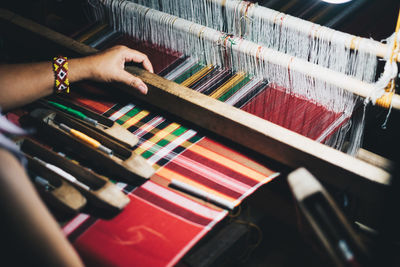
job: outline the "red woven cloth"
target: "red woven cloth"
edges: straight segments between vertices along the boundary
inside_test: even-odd
[[[64,227],[64,231],[71,240],[86,264],[90,266],[166,266],[175,264],[192,247],[217,223],[227,215],[226,211],[207,207],[172,190],[150,181],[130,193],[131,201],[123,211],[111,220],[103,220],[81,214]],[[179,180],[231,202],[235,206],[260,186],[275,178],[277,173],[261,165],[236,151],[206,137],[200,136],[197,132],[142,108],[134,104],[118,105],[110,109],[111,101],[94,101],[93,106],[89,97],[75,97],[70,95],[71,99],[111,118],[139,136],[142,142],[133,150],[145,157],[158,170],[151,180]],[[90,87],[88,96],[92,94],[100,96]],[[183,138],[187,134],[188,139]]]
[[[209,208],[166,188],[149,181],[129,194],[131,201],[121,214],[111,220],[98,220],[72,242],[87,266],[170,266],[175,264],[187,251],[211,229],[213,225],[226,216],[226,211]],[[75,225],[84,225],[90,218],[85,215],[80,215],[64,227],[64,232],[71,235],[77,229]]]
[[[129,194],[131,201],[123,211],[111,220],[102,220],[83,214],[79,215],[64,227],[64,232],[71,240],[86,264],[92,266],[167,266],[176,264],[189,249],[193,247],[212,227],[227,215],[227,211],[208,207],[173,190],[159,185],[153,181],[168,181],[175,179],[222,198],[236,206],[259,187],[273,179],[278,174],[236,151],[199,134],[195,131],[143,108],[140,103],[131,103],[117,104],[112,98],[111,88],[101,92],[93,86],[84,86],[84,90],[68,96],[73,101],[105,115],[128,129],[140,138],[140,142],[134,151],[148,160],[157,170],[151,181],[147,182]],[[156,73],[159,73],[176,61],[180,55],[160,52],[141,44],[136,44],[120,39],[116,43],[125,44],[147,54],[152,62]]]
[[[305,99],[286,93],[283,88],[276,88],[269,86],[268,88],[260,93],[242,108],[243,110],[267,120],[288,129],[320,142],[324,141],[338,129],[349,117],[343,118],[343,113],[336,113],[328,110],[323,106]],[[340,119],[341,123],[337,123]]]

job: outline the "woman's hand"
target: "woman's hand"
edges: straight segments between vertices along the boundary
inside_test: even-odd
[[[138,90],[144,94],[146,94],[148,90],[146,84],[139,78],[131,74],[124,70],[125,64],[127,62],[132,62],[141,63],[146,70],[153,73],[153,67],[146,55],[138,51],[129,48],[125,46],[118,45],[94,55],[78,59],[79,63],[85,65],[78,69],[84,68],[89,76],[80,78],[90,79],[101,82],[121,82]],[[70,70],[73,70],[72,66],[76,64],[72,59],[70,63]]]
[[[144,94],[147,94],[147,87],[141,79],[132,75],[124,70],[124,66],[126,62],[132,62],[141,63],[146,70],[153,73],[153,68],[147,56],[140,52],[128,48],[124,46],[116,46],[97,54],[81,58],[68,59],[68,77],[70,84],[81,80],[88,79],[103,82],[121,82],[138,90]],[[54,74],[51,62],[42,62],[38,63],[0,65],[0,105],[5,111],[34,101],[42,97],[52,94],[54,90]]]

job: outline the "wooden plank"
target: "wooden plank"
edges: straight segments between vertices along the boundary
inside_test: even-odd
[[[294,168],[304,166],[317,177],[323,181],[336,187],[350,192],[368,203],[371,199],[379,201],[383,195],[391,177],[388,172],[329,147],[318,143],[310,139],[238,109],[199,93],[156,75],[135,67],[127,67],[128,71],[142,79],[150,87],[147,96],[141,95],[130,88],[123,86],[119,86],[120,89],[136,98],[140,99],[211,131],[277,161]],[[61,34],[14,14],[8,11],[0,10],[0,18],[1,18],[72,51],[81,55],[87,55],[95,53],[96,49],[89,47]]]

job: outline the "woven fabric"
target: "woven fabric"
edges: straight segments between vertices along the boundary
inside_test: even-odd
[[[344,123],[350,119],[350,114],[335,113],[316,103],[285,93],[284,88],[269,86],[268,88],[260,93],[245,105],[242,110],[246,111],[274,123],[315,140],[319,142],[323,142],[328,138]]]
[[[84,232],[73,239],[73,243],[86,265],[91,266],[172,266],[199,240],[218,222],[227,215],[226,211],[207,207],[155,183],[149,181],[128,195],[131,201],[121,214],[111,220],[98,220],[93,222],[89,216],[83,214],[79,215],[63,228],[65,234],[71,237],[76,236],[76,232]]]
[[[140,107],[140,106],[133,104],[129,104],[124,106],[117,105],[108,111],[105,115],[110,115],[109,118],[120,124],[139,137],[139,144],[135,147],[134,152],[141,155],[148,160],[148,162],[152,164],[154,168],[158,169],[166,164],[187,148],[202,138],[195,130],[189,129],[175,122],[169,121],[165,118]]]
[[[139,142],[132,150],[146,159],[156,170],[156,174],[147,182],[129,194],[131,201],[125,209],[113,219],[107,221],[81,214],[64,227],[64,232],[73,242],[86,264],[96,266],[158,266],[173,265],[210,230],[213,226],[227,215],[227,211],[208,207],[179,193],[158,184],[166,184],[173,179],[188,184],[231,203],[236,207],[246,197],[259,187],[277,176],[276,172],[266,168],[245,156],[200,134],[196,131],[149,110],[141,102],[127,103],[111,100],[113,96],[107,96],[108,89],[100,93],[94,86],[84,85],[79,95],[75,94],[69,95],[70,99],[103,115],[120,124],[139,137]],[[205,67],[193,61],[188,62],[177,53],[161,51],[142,44],[127,42],[124,37],[116,43],[124,44],[147,54],[152,62],[156,73],[163,75],[179,68],[182,63],[186,64],[178,78],[183,82]],[[207,70],[197,80],[193,79],[193,87],[206,76]],[[225,80],[233,76],[222,70]],[[227,92],[221,92],[220,96],[225,96]]]
[[[248,195],[261,185],[269,181],[276,176],[276,173],[259,165],[257,169],[247,166],[251,160],[240,154],[207,138],[200,135],[192,129],[187,128],[175,122],[171,122],[161,116],[152,113],[133,104],[122,106],[117,105],[105,113],[111,119],[127,128],[141,139],[134,151],[145,158],[158,170],[156,174],[169,181],[175,179],[194,186],[202,190],[232,202],[234,206],[238,205],[243,198]]]
[[[87,265],[100,266],[131,266],[135,263],[144,266],[158,266],[173,265],[211,229],[215,224],[226,216],[227,212],[207,207],[168,188],[157,185],[154,181],[175,179],[186,183],[230,202],[235,206],[259,187],[277,176],[277,173],[259,164],[245,156],[200,134],[196,131],[143,108],[141,104],[114,105],[111,109],[107,109],[110,103],[106,101],[102,103],[96,102],[92,109],[103,114],[132,132],[141,140],[133,150],[148,160],[157,170],[151,181],[147,182],[130,194],[131,202],[121,213],[111,220],[107,221],[84,215],[80,215],[65,226],[64,231],[70,238]],[[75,101],[90,107],[90,100],[77,97]]]

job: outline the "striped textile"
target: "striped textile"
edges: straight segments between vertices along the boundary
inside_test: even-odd
[[[286,128],[320,142],[324,142],[339,129],[339,127],[351,118],[351,114],[337,113],[329,110],[322,106],[305,99],[285,93],[285,88],[269,86],[268,89],[263,91],[241,108],[243,110]]]
[[[141,155],[148,160],[148,162],[152,164],[154,168],[158,169],[166,164],[179,154],[202,138],[196,131],[187,128],[177,123],[169,121],[163,117],[141,108],[140,106],[133,104],[126,105],[117,105],[115,106],[105,113],[106,116],[120,124],[139,137],[139,144],[135,147],[134,152]]]
[[[175,180],[179,180],[230,202],[234,206],[239,205],[243,199],[252,193],[260,186],[273,179],[278,174],[243,155],[200,134],[196,131],[143,108],[141,103],[117,104],[107,110],[111,102],[99,101],[92,110],[101,113],[125,127],[139,137],[140,141],[134,151],[142,156],[157,169],[156,174],[150,180],[129,194],[131,201],[121,213],[111,220],[101,220],[82,213],[65,225],[64,230],[86,264],[92,266],[132,266],[133,264],[143,266],[166,266],[173,265],[181,259],[188,250],[192,247],[217,223],[227,215],[227,211],[209,207],[155,182]],[[70,95],[71,99],[90,108],[90,100]],[[93,88],[89,88],[92,93]]]
[[[156,174],[168,181],[175,179],[232,202],[233,206],[239,205],[242,199],[261,185],[269,181],[276,176],[275,172],[260,166],[256,169],[247,165],[249,159],[238,153],[209,139],[198,134],[195,130],[189,129],[175,122],[169,121],[165,118],[133,104],[123,106],[117,105],[104,114],[110,118],[116,121],[139,137],[140,141],[133,151],[141,155],[157,170]]]
[[[241,173],[236,172],[233,162],[222,167],[220,162],[225,162],[225,157],[200,144],[210,144],[211,142],[199,141],[207,138],[202,136],[195,131],[142,108],[141,103],[117,104],[107,110],[110,101],[98,101],[94,103],[89,103],[90,100],[77,97],[76,101],[90,108],[90,104],[95,104],[95,110],[101,113],[120,124],[139,137],[139,144],[135,147],[134,152],[144,157],[158,171],[157,175],[168,181],[172,179],[180,181],[195,187],[203,192],[215,195],[231,202],[231,207],[239,205],[242,199],[261,185],[275,177],[276,173],[265,168],[260,174],[245,166]],[[191,59],[183,60],[175,68],[171,68],[176,62],[180,54],[176,52],[170,51],[141,42],[135,41],[125,35],[116,40],[112,40],[107,46],[115,44],[124,44],[147,54],[153,61],[153,65],[163,65],[157,72],[165,71],[166,75],[171,75],[170,80],[174,77],[173,73],[181,73],[173,78],[176,82],[185,83],[189,86],[196,86],[200,80],[202,84],[207,84],[209,80],[203,79],[213,73],[214,67],[204,65]],[[238,92],[240,88],[247,84],[252,84],[249,77],[243,73],[235,74],[225,70],[218,69],[214,71],[223,73],[223,77],[214,83],[209,89],[214,88],[211,92],[215,98],[229,99],[233,92]],[[104,92],[95,93],[93,86],[87,85],[84,90],[90,90],[84,94],[89,96],[105,94]],[[235,152],[225,148],[229,159]],[[258,87],[261,81],[256,80],[252,87]],[[99,110],[100,103],[106,103],[103,110]]]
[[[227,215],[227,211],[204,206],[182,195],[150,181],[128,194],[131,201],[121,214],[111,220],[100,220],[94,221],[87,214],[81,214],[64,226],[63,231],[71,240],[86,265],[91,266],[172,266],[217,223]]]
[[[156,174],[148,181],[128,194],[131,201],[125,209],[113,219],[107,221],[81,214],[64,226],[64,232],[72,242],[87,265],[100,266],[167,266],[176,264],[188,250],[192,247],[217,223],[227,215],[227,211],[206,206],[180,193],[162,185],[167,184],[173,179],[183,182],[229,203],[234,207],[240,204],[243,199],[252,193],[259,187],[276,177],[277,173],[259,164],[245,156],[200,134],[196,131],[144,108],[143,104],[137,101],[129,103],[119,100],[115,100],[104,91],[100,91],[93,86],[84,84],[78,94],[69,94],[70,99],[107,117],[120,124],[139,137],[139,143],[133,148],[134,152],[144,157],[156,170]],[[134,48],[147,54],[155,67],[155,72],[164,75],[180,69],[181,74],[175,77],[183,82],[190,83],[194,86],[213,70],[207,69],[191,59],[182,57],[179,53],[164,53],[140,43],[133,43],[121,37],[117,42]],[[247,83],[248,79],[244,76],[236,83],[232,82],[232,87],[243,80]],[[221,70],[226,80],[233,75]],[[221,91],[218,96],[229,98],[225,91]],[[190,77],[200,69],[204,70],[196,77]],[[128,185],[126,191],[132,191],[132,187]]]

